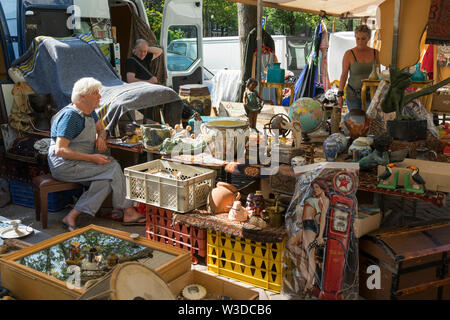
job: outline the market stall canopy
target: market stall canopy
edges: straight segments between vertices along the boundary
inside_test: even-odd
[[[338,17],[372,17],[376,15],[376,10],[378,5],[384,1],[382,0],[266,0],[262,2],[263,6],[292,11],[297,11],[315,14],[321,14]],[[231,2],[237,2],[250,5],[257,5],[258,0],[227,0]]]

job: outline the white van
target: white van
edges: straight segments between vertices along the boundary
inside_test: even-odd
[[[14,84],[8,74],[8,70],[12,62],[24,54],[35,37],[40,35],[56,37],[64,37],[71,36],[74,32],[82,33],[90,31],[105,55],[114,65],[114,58],[111,53],[113,41],[112,27],[116,27],[118,40],[121,50],[120,55],[121,65],[124,67],[130,39],[131,18],[132,12],[149,24],[142,0],[0,0],[0,123],[7,123],[8,117],[12,103],[11,91]],[[164,50],[167,60],[167,46],[172,38],[172,34],[196,39],[201,49],[202,25],[202,0],[165,0],[164,16],[160,43]],[[202,51],[198,50],[197,55],[188,66],[178,67],[168,71],[167,85],[171,86],[177,92],[180,84],[203,83],[203,70]],[[80,24],[73,23],[79,17]]]
[[[203,47],[203,62],[204,68],[214,74],[223,69],[234,70],[240,70],[241,57],[240,54],[240,41],[238,36],[230,36],[226,37],[207,37],[202,39]],[[296,76],[300,75],[306,63],[307,49],[307,41],[298,37],[279,35],[272,35],[275,46],[275,53],[280,63],[281,68],[292,71]],[[194,60],[198,55],[197,50],[198,44],[196,39],[192,38],[180,38],[172,41],[167,48],[169,61],[171,56],[178,56],[181,61],[181,56],[187,57]],[[181,66],[173,64],[167,67],[173,69]],[[175,62],[175,58],[171,61]]]

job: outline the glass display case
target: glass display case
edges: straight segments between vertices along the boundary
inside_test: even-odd
[[[149,240],[144,237],[132,238],[129,233],[97,226],[91,225],[86,227],[57,236],[27,248],[5,256],[0,261],[1,281],[2,285],[10,290],[13,296],[19,299],[75,299],[81,296],[85,291],[88,281],[98,279],[113,269],[116,264],[131,261],[139,261],[157,272],[165,281],[169,282],[190,270],[190,254],[184,250]]]

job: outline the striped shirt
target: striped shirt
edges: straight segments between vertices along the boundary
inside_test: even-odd
[[[71,108],[67,108],[63,110],[53,122],[51,128],[51,137],[54,141],[58,137],[63,137],[72,140],[78,136],[84,129],[85,125],[85,121],[84,117],[79,114]],[[98,120],[98,117],[95,111],[94,111],[86,117],[93,117],[95,124]]]

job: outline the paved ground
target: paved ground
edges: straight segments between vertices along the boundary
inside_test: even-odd
[[[392,209],[392,214],[384,221],[383,226],[389,226],[402,225],[413,222],[424,221],[430,221],[438,219],[450,219],[450,197],[446,200],[447,206],[443,208],[439,208],[421,201],[416,201],[406,199],[403,204],[399,197],[393,197],[385,196],[385,204],[387,209]],[[35,212],[33,208],[29,208],[12,204],[10,204],[0,209],[0,216],[12,219],[20,219],[24,225],[31,225],[36,229],[44,232],[51,236],[59,235],[65,231],[60,221],[66,215],[70,208],[64,209],[58,212],[49,212],[48,219],[48,228],[42,229],[41,223],[35,221]],[[90,224],[94,224],[127,232],[132,233],[138,233],[145,237],[145,227],[141,226],[124,226],[119,222],[107,219],[81,214],[78,220],[78,224],[82,227]],[[259,292],[261,300],[293,299],[291,297],[257,288],[241,282],[222,277],[219,278],[239,284],[245,287],[251,288]],[[206,272],[206,266],[204,261],[200,261],[198,265],[192,265],[192,268]],[[412,217],[413,207],[416,204],[416,215]],[[403,216],[403,223],[400,222]],[[215,276],[214,273],[208,273]]]

